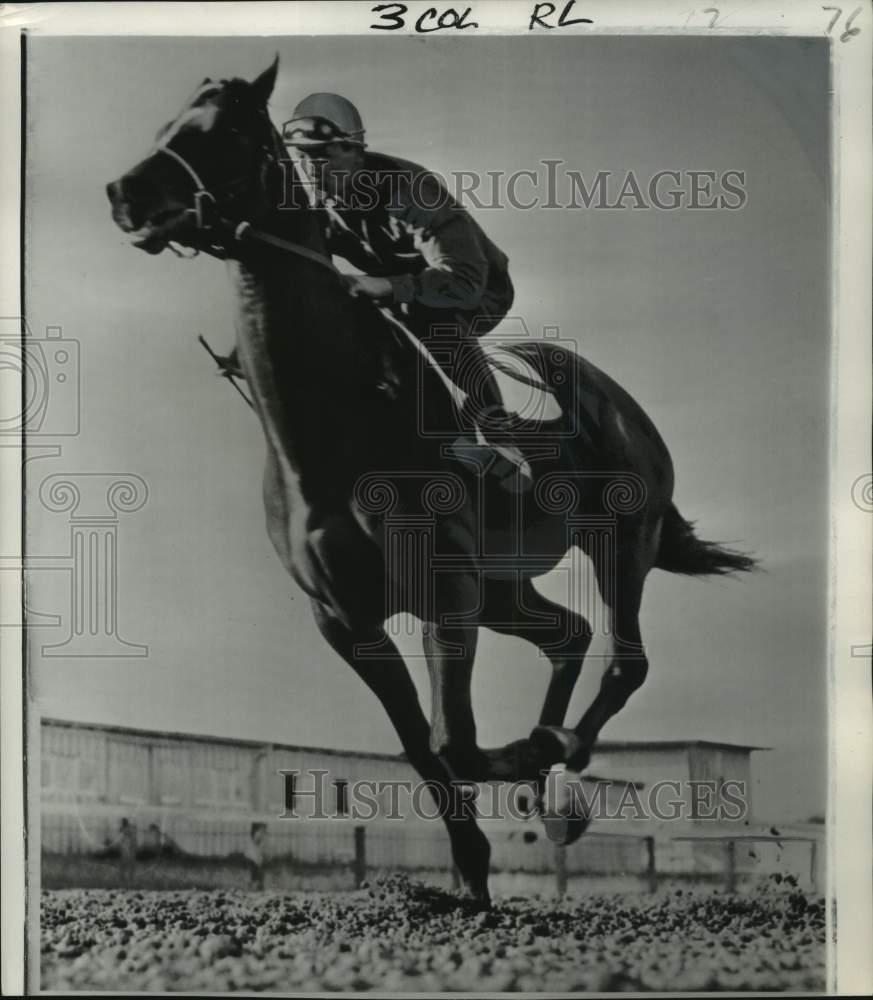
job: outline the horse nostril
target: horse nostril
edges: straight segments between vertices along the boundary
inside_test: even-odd
[[[144,213],[143,205],[134,199],[130,187],[129,178],[123,177],[107,184],[105,189],[111,206],[113,219],[126,231],[138,228],[141,223]]]

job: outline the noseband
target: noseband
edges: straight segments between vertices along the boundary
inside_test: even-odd
[[[153,152],[163,154],[171,158],[185,170],[193,181],[195,188],[193,193],[194,207],[187,212],[194,214],[197,230],[203,230],[209,228],[206,222],[206,214],[204,210],[204,204],[210,201],[214,209],[216,205],[216,199],[203,182],[198,173],[186,159],[168,145],[158,145]],[[228,183],[240,183],[240,178]]]
[[[187,210],[186,214],[193,215],[196,229],[201,232],[212,231],[215,220],[224,224],[227,230],[233,232],[234,241],[252,240],[288,251],[324,266],[334,273],[338,273],[330,258],[309,248],[254,228],[250,222],[243,220],[236,224],[218,215],[216,197],[203,181],[199,174],[189,161],[167,143],[160,143],[155,146],[154,153],[168,156],[184,169],[193,183],[193,208]],[[246,178],[241,175],[215,186],[216,191],[245,185]],[[275,164],[279,158],[265,143],[263,147],[266,157],[266,165]],[[170,248],[180,256],[186,256],[178,251],[170,243]],[[200,252],[195,247],[192,257]]]

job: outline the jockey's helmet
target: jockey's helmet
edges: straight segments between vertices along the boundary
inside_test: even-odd
[[[305,149],[322,146],[332,142],[340,142],[365,147],[363,123],[359,112],[351,102],[342,96],[331,93],[314,93],[303,99],[294,110],[292,118],[283,124],[282,134],[285,145]]]

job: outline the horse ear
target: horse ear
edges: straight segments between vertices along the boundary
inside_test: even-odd
[[[272,64],[252,82],[255,94],[259,102],[265,105],[270,97],[274,88],[278,71],[279,57],[278,52]]]

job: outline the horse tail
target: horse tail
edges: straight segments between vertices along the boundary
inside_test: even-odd
[[[679,513],[675,505],[671,503],[664,514],[659,548],[655,566],[668,572],[691,575],[725,575],[733,573],[751,571],[757,567],[758,561],[748,554],[696,537],[693,528],[693,522],[686,521]]]

